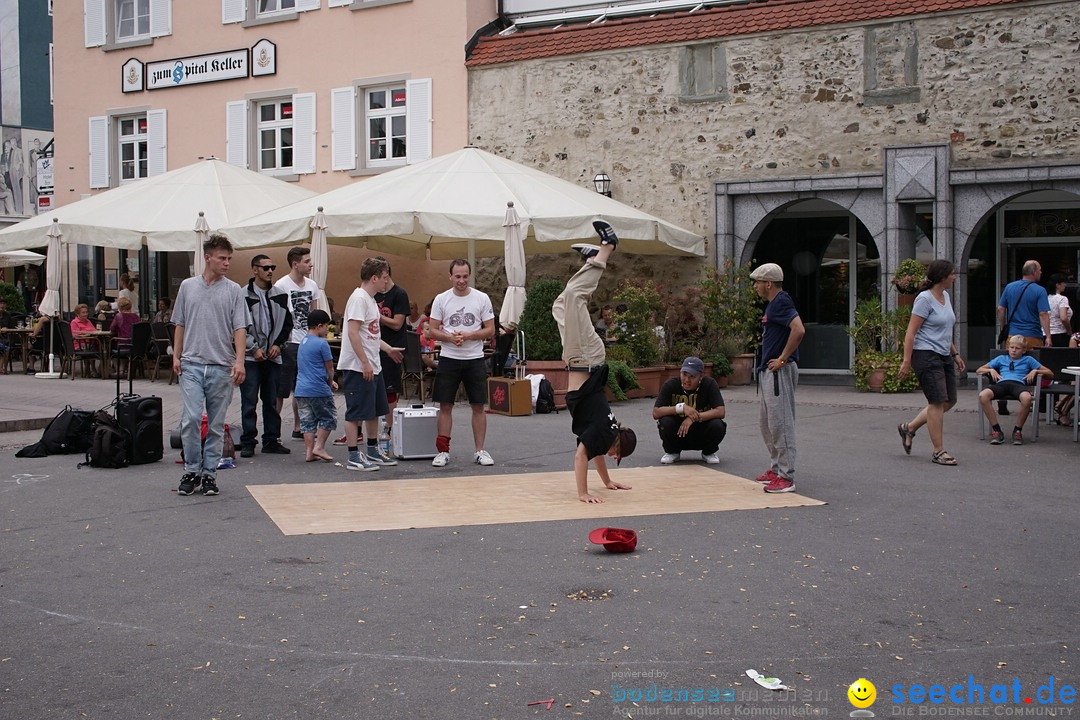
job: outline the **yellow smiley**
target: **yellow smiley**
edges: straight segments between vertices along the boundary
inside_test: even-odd
[[[852,705],[857,708],[864,709],[873,704],[876,698],[876,688],[872,683],[864,678],[860,678],[849,686],[848,691],[848,698]]]

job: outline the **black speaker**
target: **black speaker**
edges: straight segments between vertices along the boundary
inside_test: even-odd
[[[164,454],[163,436],[162,401],[159,397],[126,396],[119,399],[116,412],[117,421],[129,434],[129,464],[144,464],[161,460]]]

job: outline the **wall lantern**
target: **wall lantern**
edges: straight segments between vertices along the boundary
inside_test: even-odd
[[[607,197],[611,197],[611,192],[610,188],[611,182],[611,178],[604,172],[602,171],[594,177],[593,181],[596,192]]]

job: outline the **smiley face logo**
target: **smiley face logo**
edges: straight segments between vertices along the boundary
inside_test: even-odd
[[[854,707],[862,709],[867,708],[873,704],[876,698],[876,688],[872,683],[864,678],[860,678],[849,686],[848,691],[848,696],[849,700]]]

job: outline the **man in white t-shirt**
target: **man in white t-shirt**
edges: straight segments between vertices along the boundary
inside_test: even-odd
[[[487,369],[484,354],[484,341],[494,336],[494,316],[491,302],[487,294],[469,286],[471,266],[467,260],[457,259],[451,262],[449,272],[452,288],[438,295],[433,302],[427,334],[429,338],[441,341],[442,345],[432,394],[433,400],[439,403],[437,453],[432,463],[434,467],[443,467],[449,462],[450,436],[452,429],[452,411],[459,386],[463,384],[472,410],[472,427],[475,447],[474,462],[488,467],[495,463],[484,447],[487,425],[485,412]]]
[[[392,347],[381,339],[380,322],[381,313],[373,297],[378,293],[387,291],[391,283],[388,263],[382,258],[368,258],[362,265],[360,273],[361,285],[350,296],[344,314],[345,333],[337,368],[343,372],[341,387],[346,400],[345,426],[348,451],[347,469],[362,471],[378,470],[380,466],[390,466],[398,464],[378,447],[378,418],[388,412],[387,393],[381,370],[380,349],[394,362],[401,363],[404,349]],[[367,443],[366,452],[360,452],[358,446],[359,424],[362,420],[365,424]]]
[[[287,293],[288,297],[288,309],[293,319],[292,332],[281,354],[282,363],[278,387],[278,397],[277,408],[279,416],[285,399],[293,394],[297,376],[297,356],[299,345],[306,335],[308,328],[307,318],[310,312],[317,308],[316,302],[321,297],[319,286],[309,277],[312,271],[310,249],[302,247],[295,247],[289,250],[286,259],[291,271],[274,283],[275,287]],[[302,439],[303,435],[300,431],[297,405],[294,397],[292,401],[294,424],[292,435],[293,439]]]

